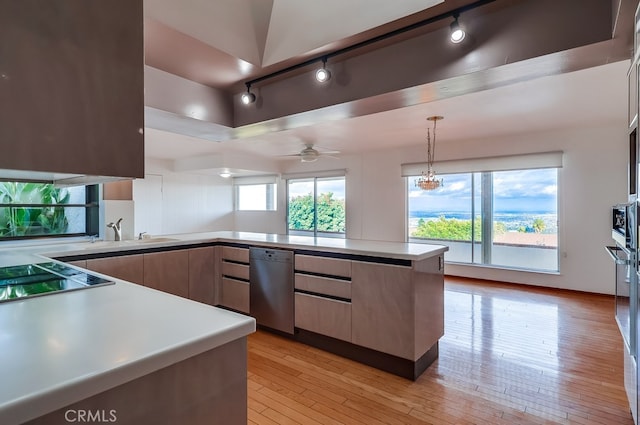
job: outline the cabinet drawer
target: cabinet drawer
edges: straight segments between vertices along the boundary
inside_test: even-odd
[[[310,275],[295,273],[295,288],[306,291],[343,298],[347,299],[351,299],[351,285],[350,281]]]
[[[349,342],[351,341],[351,303],[329,299],[321,297],[305,294],[295,293],[295,326],[299,328],[308,330],[313,332]]]
[[[250,305],[250,287],[248,282],[246,282],[228,278],[222,278],[221,295],[221,300],[220,304],[235,310],[243,312],[248,314]]]
[[[222,275],[225,276],[233,277],[242,279],[249,280],[250,274],[249,269],[250,271],[249,265],[234,263],[223,261],[222,264]]]
[[[295,257],[295,267],[296,271],[304,271],[344,277],[351,277],[351,260],[337,259],[333,258],[296,254]]]
[[[249,263],[249,250],[245,248],[240,248],[224,246],[222,248],[222,260],[228,260],[240,262]]]

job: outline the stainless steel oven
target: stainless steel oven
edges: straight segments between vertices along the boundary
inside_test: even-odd
[[[612,212],[612,237],[615,241],[618,247],[628,251],[636,248],[637,244],[636,229],[636,212],[635,214],[636,202],[631,203],[619,204],[613,207]]]

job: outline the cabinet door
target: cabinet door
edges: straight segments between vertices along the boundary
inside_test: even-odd
[[[143,255],[130,255],[86,260],[86,269],[105,274],[110,276],[130,282],[140,284],[144,284],[143,261]]]
[[[149,287],[187,298],[189,295],[189,255],[188,250],[173,251],[144,254],[144,284]]]
[[[412,269],[409,267],[352,261],[352,343],[414,361],[414,300],[411,277]]]
[[[0,169],[32,170],[103,176],[144,177],[144,63],[143,40],[143,0],[113,0],[106,1],[4,1],[0,15],[0,51],[2,55],[0,110],[0,139],[14,147],[9,155],[0,155]]]
[[[213,247],[197,248],[189,249],[189,287],[188,293],[190,299],[215,306],[214,275],[215,277],[215,252]]]

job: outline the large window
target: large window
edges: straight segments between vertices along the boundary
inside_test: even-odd
[[[97,186],[83,186],[64,188],[57,187],[52,184],[24,182],[0,182],[0,240],[23,239],[41,237],[91,235],[98,233],[98,193]]]
[[[289,234],[331,237],[345,237],[345,180],[344,176],[334,177],[292,179],[288,180],[288,226]]]
[[[509,171],[482,172],[442,175],[445,186],[433,191],[424,191],[415,187],[416,177],[408,177],[408,234],[411,241],[431,241],[448,244],[450,251],[445,254],[446,261],[481,264],[531,270],[558,271],[558,168],[546,168]]]

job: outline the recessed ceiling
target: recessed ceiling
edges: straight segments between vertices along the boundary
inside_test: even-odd
[[[306,121],[278,129],[276,124],[262,135],[250,125],[234,129],[233,140],[214,142],[148,128],[146,132],[146,157],[178,161],[188,165],[192,159],[209,155],[245,154],[248,162],[256,163],[255,158],[268,158],[270,162],[283,160],[282,156],[298,153],[309,142],[321,149],[340,151],[343,156],[368,151],[422,145],[427,125],[425,117],[436,114],[446,116],[438,126],[438,141],[443,144],[472,139],[480,139],[574,127],[602,125],[624,121],[626,114],[626,76],[628,60],[552,76],[527,75],[528,81],[516,79],[501,87],[430,101],[426,99],[402,105],[387,105],[385,112],[369,111],[359,114],[342,114],[340,119],[325,120],[320,110],[316,111],[322,119]],[[389,31],[456,8],[470,4],[474,0],[406,0],[402,2],[389,2],[385,0],[326,0],[322,2],[303,2],[299,0],[182,0],[145,0],[145,58],[147,65],[232,94],[242,82],[304,60]],[[542,61],[531,64],[548,70],[548,62]],[[503,0],[500,5],[521,4],[518,0]],[[290,123],[298,118],[292,115],[282,119]],[[564,64],[566,57],[561,54],[556,58]],[[183,125],[188,125],[191,118],[185,116]]]
[[[224,152],[243,152],[275,159],[283,155],[297,153],[308,142],[323,148],[340,151],[342,155],[356,154],[366,150],[379,150],[423,144],[427,125],[425,117],[436,114],[445,116],[445,120],[438,124],[438,143],[454,143],[458,140],[480,139],[574,127],[587,127],[619,123],[626,118],[626,78],[629,62],[623,61],[594,68],[522,82],[502,87],[423,104],[355,118],[321,123],[316,125],[217,143],[148,129],[146,140],[146,155],[153,158],[172,159]]]

